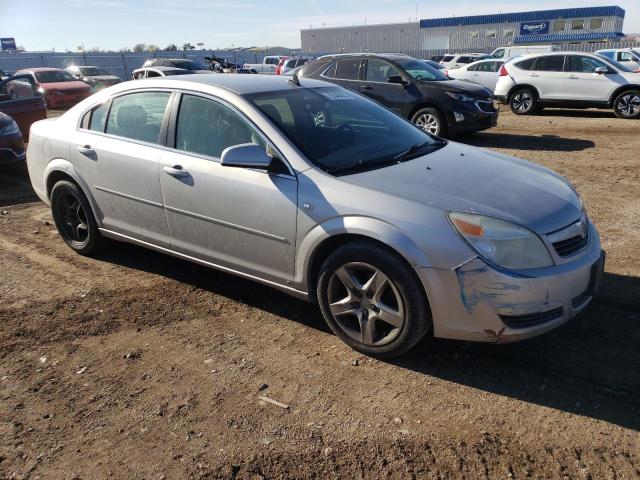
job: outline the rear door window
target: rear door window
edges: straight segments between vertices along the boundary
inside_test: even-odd
[[[492,72],[490,73],[496,72],[495,66],[495,62],[485,62],[477,64],[477,71],[482,72]]]
[[[533,66],[537,59],[535,58],[531,58],[526,60],[525,60],[515,63],[516,67],[522,70],[531,70]]]
[[[336,79],[353,80],[359,80],[361,61],[360,59],[346,59],[344,60],[339,60],[337,64],[335,76]]]
[[[472,57],[466,56],[460,56],[456,62],[457,63],[467,64],[472,62]]]
[[[553,55],[551,56],[546,56],[538,58],[537,62],[535,63],[534,70],[539,71],[562,72],[564,69],[564,55]]]
[[[120,96],[113,99],[107,122],[106,133],[122,137],[153,143],[158,143],[160,131],[166,108],[170,96],[170,92],[142,92]]]
[[[452,55],[446,55],[442,58],[441,62],[449,62],[453,60],[454,58],[454,56]]]

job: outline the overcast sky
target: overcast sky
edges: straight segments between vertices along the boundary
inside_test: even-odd
[[[276,3],[256,0],[60,0],[0,0],[0,37],[15,37],[17,44],[31,50],[74,50],[83,43],[86,48],[117,49],[140,43],[154,44],[163,47],[171,43],[181,46],[185,42],[205,44],[206,48],[223,48],[233,46],[273,46],[300,47],[300,28],[350,25],[408,21],[416,18],[430,18],[531,10],[606,5],[618,5],[626,10],[625,33],[640,32],[640,0],[601,1],[597,0],[572,1],[540,0],[515,1],[499,0],[484,2],[473,0],[428,1],[382,0],[285,0]]]

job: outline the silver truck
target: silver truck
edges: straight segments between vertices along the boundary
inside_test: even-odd
[[[256,64],[252,64],[246,63],[242,66],[248,70],[252,73],[265,74],[275,74],[276,69],[279,63],[282,58],[286,58],[286,56],[281,55],[277,56],[265,56],[262,63]]]

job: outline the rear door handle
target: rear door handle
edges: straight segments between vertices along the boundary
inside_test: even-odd
[[[534,73],[530,73],[529,76],[532,77],[539,77],[539,75]]]
[[[366,90],[372,90],[373,88],[372,86],[366,85],[361,87],[363,88],[361,89]]]
[[[88,156],[95,155],[95,150],[92,149],[90,145],[85,145],[83,146],[77,146],[77,151],[84,155]]]
[[[572,79],[579,79],[579,77],[574,75],[571,75],[567,78]]]
[[[189,176],[189,175],[188,171],[184,170],[183,169],[181,165],[175,165],[172,167],[166,166],[162,168],[164,172],[177,178],[181,178]]]

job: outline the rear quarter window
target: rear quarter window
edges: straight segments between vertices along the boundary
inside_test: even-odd
[[[515,66],[518,68],[522,70],[531,70],[536,60],[536,58],[532,58],[517,62],[516,61]]]

